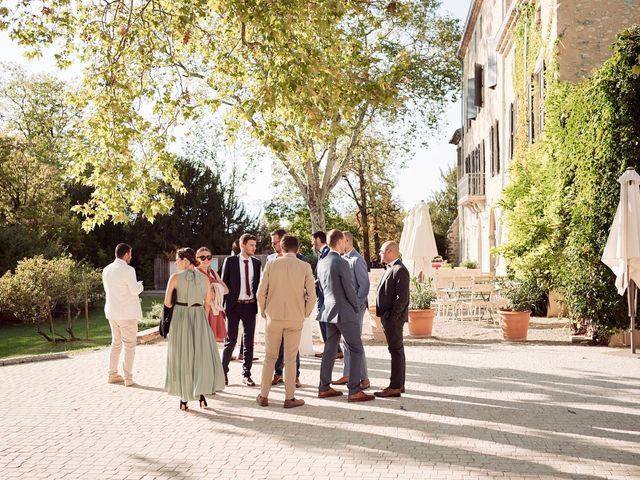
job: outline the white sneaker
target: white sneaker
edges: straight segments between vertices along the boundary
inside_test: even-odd
[[[124,382],[124,380],[122,376],[118,375],[113,375],[115,376],[109,376],[108,381],[109,384],[119,384]]]

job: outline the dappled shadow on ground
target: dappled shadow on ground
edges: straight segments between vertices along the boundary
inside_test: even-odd
[[[408,393],[399,399],[378,400],[364,404],[348,404],[345,397],[323,400],[316,399],[317,387],[311,386],[298,391],[297,396],[308,399],[307,405],[283,416],[280,402],[275,401],[266,409],[255,405],[256,389],[222,393],[214,397],[208,409],[189,411],[194,415],[218,424],[276,436],[298,448],[340,456],[365,463],[381,456],[436,464],[444,461],[490,473],[492,466],[497,466],[507,475],[545,475],[557,478],[575,478],[576,475],[545,464],[539,457],[545,456],[569,464],[587,458],[595,462],[615,462],[634,468],[640,467],[640,457],[627,446],[640,438],[640,415],[637,402],[609,398],[606,391],[625,389],[638,395],[638,386],[631,377],[608,378],[587,373],[579,377],[539,373],[504,367],[494,368],[469,367],[411,361],[407,365]],[[386,378],[390,364],[387,359],[369,358],[370,377]],[[305,359],[303,369],[319,370],[320,360]],[[607,478],[602,476],[579,474],[584,479]],[[479,344],[455,348],[477,348],[480,355],[483,347]],[[455,391],[462,388],[473,395],[461,395]],[[246,408],[255,409],[255,415],[247,417]],[[236,413],[238,405],[245,407],[242,414]]]

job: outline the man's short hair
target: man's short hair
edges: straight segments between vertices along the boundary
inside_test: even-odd
[[[281,244],[282,250],[286,253],[294,253],[298,251],[299,247],[299,242],[298,238],[292,235],[286,234],[281,238]]]
[[[336,247],[339,241],[344,238],[344,236],[343,232],[337,229],[333,229],[328,232],[328,243],[331,248],[332,248]]]
[[[273,231],[272,231],[270,235],[273,236],[277,236],[281,239],[287,234],[286,230],[280,228]]]
[[[324,244],[328,243],[327,242],[327,235],[322,231],[317,231],[312,234],[312,235],[314,239],[318,239]]]
[[[345,239],[351,241],[353,244],[354,236],[351,232],[347,231],[343,231],[342,233],[343,233]]]
[[[257,238],[255,235],[247,233],[246,233],[242,235],[241,236],[239,240],[240,244],[240,245],[245,246],[248,241],[253,240],[257,242]]]
[[[116,246],[115,250],[115,254],[117,258],[121,258],[131,251],[132,247],[129,245],[125,243],[120,243]]]

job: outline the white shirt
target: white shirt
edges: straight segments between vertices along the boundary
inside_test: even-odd
[[[142,318],[142,310],[139,295],[143,290],[142,282],[137,282],[135,269],[119,258],[116,258],[113,263],[104,268],[102,277],[106,296],[105,305],[104,309],[106,318],[110,320],[138,320]]]
[[[254,298],[254,294],[252,290],[253,286],[254,271],[253,266],[252,257],[246,257],[240,253],[239,258],[240,280],[240,291],[239,295],[238,300],[250,300]],[[249,272],[249,288],[251,292],[251,295],[247,295],[246,291],[245,268],[245,260],[248,260]]]

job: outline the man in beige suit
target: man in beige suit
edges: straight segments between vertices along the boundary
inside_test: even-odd
[[[272,384],[271,377],[279,352],[281,342],[284,337],[285,395],[284,408],[292,408],[304,405],[304,400],[295,398],[296,356],[299,346],[304,319],[310,314],[316,301],[315,283],[310,264],[295,257],[299,247],[298,238],[286,234],[281,240],[281,245],[284,255],[267,263],[257,292],[258,306],[266,317],[265,344],[266,353],[262,371],[261,391],[256,400],[259,405],[268,407],[268,395]]]

